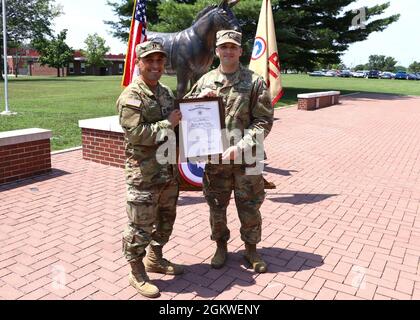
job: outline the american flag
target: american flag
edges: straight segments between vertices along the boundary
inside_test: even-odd
[[[136,0],[135,3],[131,25],[130,29],[128,45],[125,63],[124,74],[122,81],[122,86],[128,86],[132,81],[138,74],[138,69],[135,63],[136,56],[135,49],[136,45],[143,42],[147,40],[146,31],[146,27],[147,23],[146,18],[146,0]]]

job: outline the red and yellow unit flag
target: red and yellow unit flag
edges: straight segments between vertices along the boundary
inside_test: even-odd
[[[271,96],[273,107],[279,101],[283,94],[281,79],[280,61],[277,48],[277,44],[274,25],[274,20],[272,11],[271,0],[263,0],[258,23],[251,60],[249,65],[249,69],[262,76],[268,85]]]

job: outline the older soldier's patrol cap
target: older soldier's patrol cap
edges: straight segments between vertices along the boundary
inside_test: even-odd
[[[143,58],[153,53],[161,53],[165,55],[166,58],[167,54],[166,52],[165,52],[161,43],[156,41],[150,40],[152,41],[148,41],[138,44],[136,47],[136,52],[137,58]]]
[[[242,37],[242,33],[238,32],[234,30],[222,30],[217,32],[216,37],[216,46],[218,46],[225,43],[232,43],[238,45],[236,46],[241,46]]]

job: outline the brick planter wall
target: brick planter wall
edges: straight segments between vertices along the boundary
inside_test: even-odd
[[[306,94],[302,94],[298,95],[298,109],[301,110],[308,110],[308,111],[326,107],[334,105],[339,103],[340,92],[332,91],[330,92],[323,92]]]
[[[124,134],[122,129],[119,124],[117,115],[110,117],[81,120],[78,122],[82,132],[82,145],[83,159],[92,161],[116,167],[124,168],[125,164],[125,155]],[[178,173],[180,187],[180,191],[202,191],[201,187],[192,186],[183,179]],[[274,184],[264,180],[266,189],[274,189],[276,188]]]
[[[94,161],[105,165],[109,165],[123,168],[125,160],[124,141],[124,137],[123,133],[92,129],[82,128],[82,141],[83,159]]]
[[[46,173],[51,171],[51,152],[50,143],[51,131],[39,129],[26,129],[24,130],[19,130],[4,132],[0,134],[0,184],[14,181],[40,174]]]

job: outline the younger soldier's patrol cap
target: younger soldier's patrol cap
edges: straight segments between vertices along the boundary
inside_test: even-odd
[[[166,52],[165,52],[161,43],[156,41],[151,40],[151,41],[142,42],[136,46],[136,52],[137,58],[143,58],[153,53],[161,53],[165,55],[166,58],[167,54]]]
[[[216,37],[216,46],[218,46],[225,43],[232,43],[238,45],[236,46],[241,46],[242,37],[242,33],[238,32],[234,30],[222,30],[217,32]]]

